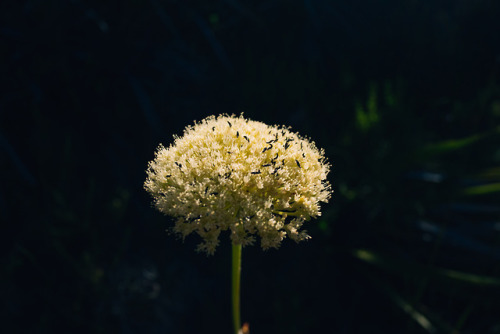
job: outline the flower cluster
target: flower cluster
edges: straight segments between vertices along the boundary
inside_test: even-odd
[[[331,194],[331,187],[326,179],[330,166],[326,160],[323,150],[318,150],[313,142],[294,133],[283,127],[273,126],[239,117],[223,115],[209,117],[186,128],[182,137],[175,137],[174,143],[167,148],[159,146],[154,160],[149,163],[145,188],[154,198],[157,210],[176,218],[174,232],[184,237],[195,231],[203,240],[197,249],[213,254],[219,242],[219,236],[222,231],[230,230],[232,242],[245,246],[253,243],[258,234],[263,249],[278,248],[282,240],[287,236],[298,242],[310,237],[300,228],[305,221],[320,215],[319,202],[327,202]]]

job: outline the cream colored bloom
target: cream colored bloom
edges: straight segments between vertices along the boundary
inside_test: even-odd
[[[314,143],[283,127],[273,126],[239,117],[223,115],[209,117],[186,128],[182,137],[175,137],[174,143],[167,148],[160,146],[153,161],[149,163],[145,188],[154,198],[156,207],[165,214],[177,218],[173,231],[184,237],[195,231],[204,240],[197,249],[213,254],[219,241],[221,231],[230,230],[232,242],[245,246],[253,243],[257,234],[260,238],[262,248],[278,248],[282,240],[287,236],[298,242],[310,237],[301,228],[305,221],[320,215],[320,202],[327,202],[331,193],[331,187],[326,179],[330,166],[327,162],[323,150],[318,150]]]

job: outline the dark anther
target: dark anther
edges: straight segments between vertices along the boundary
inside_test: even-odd
[[[267,164],[262,165],[262,167],[269,167],[273,165],[269,163]]]
[[[182,168],[182,164],[181,164],[177,162],[174,163],[181,169]]]
[[[290,145],[288,141],[287,140],[285,143],[284,149],[285,147],[285,151]]]
[[[264,148],[265,149],[261,152],[263,153],[267,151],[267,150],[271,150],[273,146],[272,144],[268,144],[271,146]]]
[[[261,173],[260,169],[259,171],[253,172],[250,173],[253,174],[255,175],[256,174],[261,174]]]
[[[239,135],[239,132],[237,131],[236,136],[238,139]]]
[[[279,212],[291,213],[296,212],[296,210],[284,209],[282,209],[278,211],[281,211]]]
[[[301,168],[301,166],[298,160],[295,160],[298,167]]]
[[[243,136],[246,141],[247,139],[247,142],[250,142],[249,138],[247,136]]]
[[[212,127],[212,131],[215,131],[215,127]]]
[[[228,120],[227,122],[229,125],[229,127],[232,127],[232,125]]]

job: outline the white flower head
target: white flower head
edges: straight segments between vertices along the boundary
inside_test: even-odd
[[[153,160],[149,164],[145,189],[153,196],[158,210],[176,219],[173,231],[184,238],[195,231],[203,240],[197,249],[213,254],[219,242],[219,236],[222,231],[229,230],[232,242],[245,246],[253,243],[258,234],[263,249],[278,248],[282,240],[287,236],[298,242],[310,238],[301,228],[304,222],[320,215],[320,202],[327,202],[331,194],[331,187],[326,179],[330,166],[324,155],[324,151],[316,148],[315,143],[281,126],[269,126],[263,123],[233,116],[221,115],[207,118],[186,128],[182,137],[175,137],[174,143],[167,148],[160,145]]]

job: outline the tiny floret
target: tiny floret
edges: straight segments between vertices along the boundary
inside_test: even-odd
[[[219,242],[221,231],[229,230],[232,243],[245,246],[253,243],[258,235],[263,249],[278,248],[286,236],[297,242],[310,238],[306,231],[301,229],[304,222],[321,214],[319,203],[328,201],[332,192],[327,177],[330,168],[323,151],[318,149],[313,142],[281,126],[269,126],[263,123],[233,116],[223,115],[217,117],[211,116],[186,128],[182,137],[175,137],[175,141],[167,148],[160,146],[156,152],[154,160],[149,163],[145,188],[153,197],[156,208],[163,213],[175,218],[174,232],[183,238],[194,232],[203,239],[197,250],[213,254]]]

